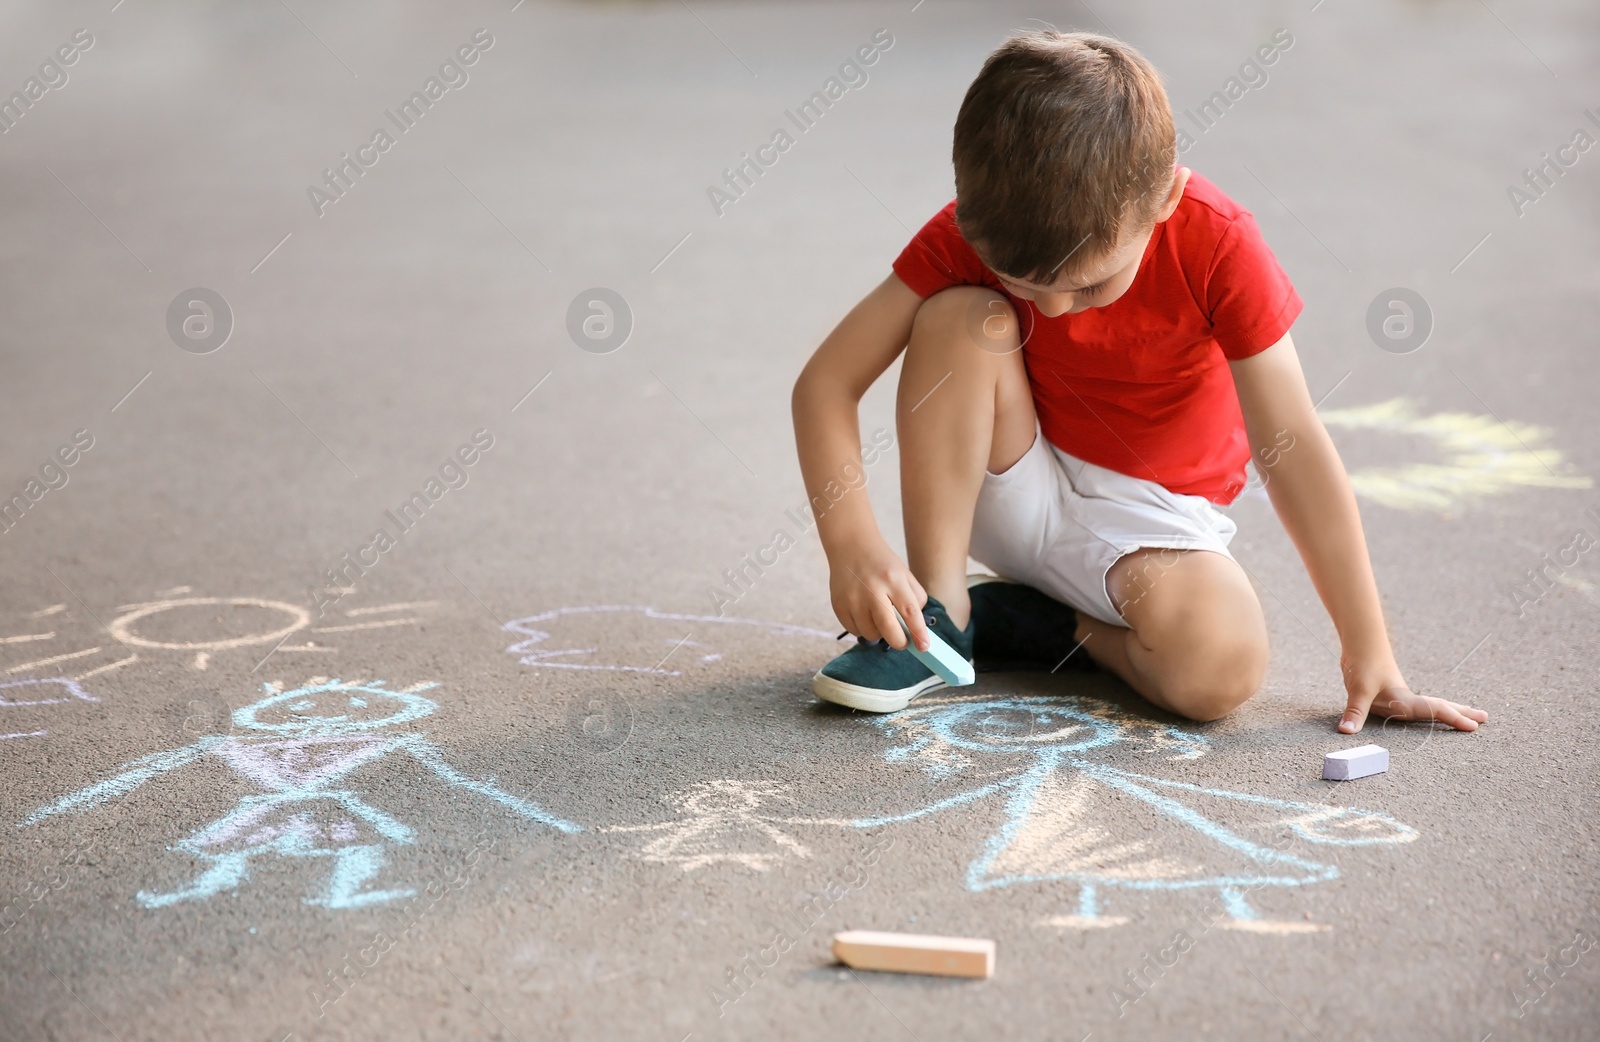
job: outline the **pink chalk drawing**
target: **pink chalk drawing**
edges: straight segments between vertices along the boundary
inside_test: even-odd
[[[29,694],[46,694],[50,690],[47,685],[56,685],[61,693],[55,697],[35,698],[9,697],[0,693],[0,707],[19,707],[57,704],[76,700],[96,702],[101,700],[89,694],[73,679],[62,677],[49,678],[34,678],[0,683],[0,692],[15,691],[18,696]],[[48,733],[45,729],[36,731],[0,734],[0,740],[42,736]]]
[[[505,622],[503,630],[525,637],[505,649],[508,654],[518,656],[521,664],[533,667],[593,671],[633,672],[671,676],[681,675],[681,670],[665,666],[669,659],[683,660],[697,656],[700,664],[721,661],[725,655],[710,645],[688,639],[695,634],[738,633],[775,637],[801,637],[833,642],[836,638],[832,632],[794,624],[712,615],[664,612],[644,605],[595,605],[559,608]],[[657,659],[652,666],[642,658],[630,663],[616,661],[623,649],[613,646],[605,624],[612,620],[660,624],[661,650],[647,657]],[[585,621],[597,623],[584,633],[593,634],[586,639],[563,635]],[[595,645],[562,647],[560,643],[577,640],[580,645],[598,641]],[[682,630],[682,635],[674,640],[670,635]],[[680,648],[691,649],[680,656]]]
[[[363,890],[382,870],[389,845],[415,843],[416,831],[348,789],[345,779],[357,768],[397,752],[407,753],[449,785],[476,792],[523,817],[568,834],[582,829],[487,781],[461,775],[422,732],[383,733],[434,713],[438,704],[416,693],[439,685],[430,682],[395,692],[379,681],[346,682],[319,677],[296,689],[283,691],[280,685],[264,685],[268,697],[233,712],[233,725],[251,734],[207,735],[185,748],[154,753],[127,764],[117,776],[65,796],[31,814],[20,826],[27,827],[56,814],[85,811],[126,793],[153,778],[212,755],[264,791],[243,797],[233,810],[169,847],[209,864],[191,884],[168,893],[138,892],[137,899],[146,908],[159,908],[235,889],[248,878],[251,859],[268,856],[333,860],[327,892],[304,902],[333,909],[361,907],[413,895],[410,889]]]

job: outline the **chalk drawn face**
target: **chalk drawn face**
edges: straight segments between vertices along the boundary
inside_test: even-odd
[[[337,687],[309,687],[278,694],[235,711],[233,718],[236,726],[275,732],[336,731],[342,732],[368,730],[398,725],[429,715],[437,706],[432,701],[409,693],[388,691],[380,688],[341,685]]]
[[[1126,713],[1115,707],[1087,699],[1024,697],[992,698],[952,695],[924,697],[912,708],[871,721],[876,726],[903,743],[886,751],[888,762],[915,762],[937,777],[957,773],[998,754],[1031,754],[1042,759],[1081,754],[1120,743],[1165,759],[1186,760],[1205,756],[1210,747],[1202,736]]]
[[[932,723],[932,730],[953,745],[976,752],[1026,752],[1047,749],[1069,752],[1082,752],[1118,741],[1120,728],[1111,722],[1065,706],[1017,699],[977,703],[953,707]]]
[[[786,790],[784,786],[755,782],[744,782],[725,780],[716,780],[692,786],[686,795],[676,801],[691,814],[714,815],[742,815],[753,811],[768,799],[783,799]]]

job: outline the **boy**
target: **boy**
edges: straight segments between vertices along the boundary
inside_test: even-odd
[[[1246,574],[1228,552],[1235,525],[1217,509],[1242,490],[1251,453],[1268,476],[1268,493],[1338,631],[1347,703],[1338,730],[1357,733],[1370,713],[1475,730],[1486,712],[1409,691],[1391,650],[1353,494],[1339,458],[1312,405],[1289,332],[1302,303],[1247,212],[1176,160],[1174,121],[1158,74],[1132,47],[1092,34],[1029,30],[992,54],[964,98],[953,134],[957,200],[928,222],[894,263],[892,275],[856,306],[816,351],[795,385],[792,410],[807,492],[816,495],[848,464],[859,467],[857,405],[866,388],[905,350],[897,404],[907,562],[902,562],[879,534],[866,494],[848,494],[819,518],[834,611],[859,642],[816,674],[812,687],[823,700],[888,713],[944,683],[909,653],[897,612],[921,649],[931,629],[970,659],[975,644],[1080,648],[1155,705],[1195,721],[1220,719],[1252,696],[1263,680],[1268,652],[1263,612]],[[1011,582],[966,583],[968,554]]]

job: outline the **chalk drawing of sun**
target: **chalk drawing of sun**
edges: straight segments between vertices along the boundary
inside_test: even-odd
[[[1442,412],[1424,416],[1409,399],[1397,398],[1381,403],[1323,412],[1320,417],[1328,428],[1367,431],[1422,437],[1438,445],[1442,459],[1433,462],[1359,468],[1349,474],[1357,495],[1394,509],[1445,511],[1486,498],[1529,487],[1587,489],[1593,486],[1591,478],[1573,473],[1562,452],[1548,444],[1553,433],[1546,427],[1460,412]]]

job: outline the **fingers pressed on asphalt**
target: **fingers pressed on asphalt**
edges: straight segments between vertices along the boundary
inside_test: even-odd
[[[1433,704],[1434,718],[1458,730],[1471,731],[1477,729],[1477,722],[1462,712],[1463,707],[1451,702],[1440,699],[1430,699]]]
[[[1370,712],[1396,721],[1438,723],[1463,731],[1473,731],[1488,718],[1484,711],[1437,697],[1419,695],[1409,691],[1394,694],[1384,693],[1373,701]],[[1351,734],[1358,732],[1365,721],[1366,713],[1356,706],[1350,706],[1343,715],[1339,727],[1340,732]]]
[[[1337,729],[1344,733],[1353,734],[1361,730],[1373,707],[1371,701],[1366,699],[1358,699],[1348,704],[1346,709],[1341,716]]]

